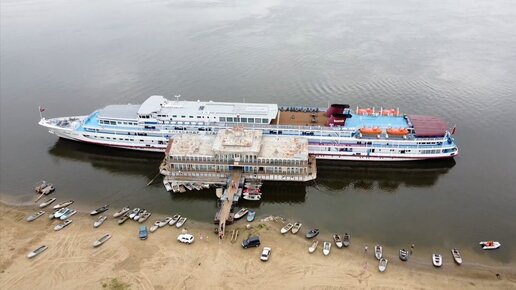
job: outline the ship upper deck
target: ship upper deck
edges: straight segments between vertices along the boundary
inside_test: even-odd
[[[358,129],[364,127],[378,127],[383,129],[390,128],[408,128],[410,127],[406,119],[402,116],[369,116],[353,114],[351,118],[346,119],[344,127],[352,129]],[[309,112],[287,111],[280,111],[275,119],[272,120],[271,124],[274,125],[307,126],[327,126],[328,118],[325,114],[325,112]]]

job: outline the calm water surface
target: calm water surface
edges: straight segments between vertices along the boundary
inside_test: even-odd
[[[370,164],[319,162],[318,180],[305,184],[266,183],[261,203],[242,203],[258,210],[260,216],[281,215],[330,232],[351,232],[353,236],[372,243],[378,241],[393,247],[407,246],[414,241],[421,248],[445,250],[456,245],[492,263],[514,262],[516,249],[516,152],[516,3],[510,0],[480,1],[312,1],[168,1],[2,0],[0,12],[0,191],[4,200],[20,204],[31,204],[33,183],[41,179],[51,180],[59,188],[54,195],[60,199],[74,198],[78,206],[87,209],[109,202],[116,207],[128,205],[144,207],[158,213],[169,214],[179,212],[200,222],[211,222],[216,205],[213,191],[169,195],[160,183],[144,186],[156,175],[162,155],[106,149],[57,139],[38,126],[38,105],[44,105],[46,117],[86,114],[112,103],[140,103],[153,93],[170,97],[177,93],[190,100],[269,102],[292,105],[317,105],[323,107],[329,102],[344,102],[356,106],[400,107],[403,113],[438,114],[457,126],[456,139],[462,154],[456,160],[402,164]],[[486,254],[477,248],[477,241],[495,238],[503,243],[503,249]]]

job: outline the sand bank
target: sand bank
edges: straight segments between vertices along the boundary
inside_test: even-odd
[[[362,246],[354,245],[347,249],[333,249],[329,257],[322,256],[320,244],[317,253],[309,254],[307,249],[310,243],[302,237],[305,229],[297,235],[278,233],[282,223],[254,221],[251,231],[241,227],[238,242],[232,243],[228,237],[220,242],[213,233],[211,226],[189,222],[186,226],[189,232],[195,235],[196,241],[191,245],[180,244],[175,240],[181,230],[168,226],[149,234],[149,240],[140,241],[137,236],[139,223],[129,221],[120,227],[111,216],[98,230],[92,227],[95,217],[84,215],[75,215],[71,225],[59,232],[54,232],[53,227],[57,222],[48,219],[48,214],[29,224],[25,219],[35,208],[16,207],[0,204],[0,289],[104,289],[113,285],[113,279],[134,289],[262,289],[266,287],[270,289],[288,288],[288,289],[337,287],[351,289],[361,288],[414,289],[516,289],[516,270],[505,267],[489,267],[466,262],[461,266],[455,266],[444,252],[448,262],[440,269],[418,263],[403,263],[397,257],[397,253],[387,253],[389,263],[387,272],[379,273],[371,249],[364,255]],[[273,247],[270,262],[260,262],[259,257],[262,247],[244,250],[238,243],[251,232],[259,232],[263,245]],[[32,250],[43,244],[49,247],[47,251],[30,260],[25,257]],[[93,248],[92,243],[107,232],[114,236],[100,248]],[[157,217],[152,215],[146,225],[151,225]],[[502,280],[497,280],[494,273],[502,273]],[[329,240],[330,234],[319,238]]]

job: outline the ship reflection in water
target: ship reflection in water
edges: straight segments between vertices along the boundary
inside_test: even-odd
[[[364,190],[378,190],[388,192],[396,192],[401,185],[408,187],[429,187],[435,184],[440,177],[448,172],[456,164],[452,158],[444,160],[429,160],[417,162],[394,162],[382,163],[317,160],[318,176],[315,182],[302,183],[292,182],[265,182],[262,189],[264,193],[263,198],[260,202],[241,201],[241,205],[252,208],[258,207],[263,203],[305,203],[307,188],[314,187],[319,191]],[[118,176],[141,176],[144,180],[145,184],[151,181],[156,175],[159,165],[162,160],[162,154],[141,152],[103,147],[59,139],[49,151],[52,156],[88,163],[94,168],[103,170]],[[212,189],[183,193],[169,193],[171,200],[211,200],[215,197]],[[165,193],[161,183],[161,177],[157,177],[150,189],[161,190]]]

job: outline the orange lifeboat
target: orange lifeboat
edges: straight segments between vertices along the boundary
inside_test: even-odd
[[[357,114],[360,115],[373,115],[374,111],[372,108],[363,108],[361,109],[357,109]]]
[[[370,128],[364,127],[359,129],[360,133],[367,135],[377,135],[382,133],[382,129],[378,128],[380,127],[376,127]]]
[[[398,114],[397,110],[395,109],[383,109],[382,111],[382,115],[385,116],[397,116]]]
[[[404,128],[389,128],[386,130],[387,134],[395,136],[404,136],[408,134],[409,133],[408,129]]]

